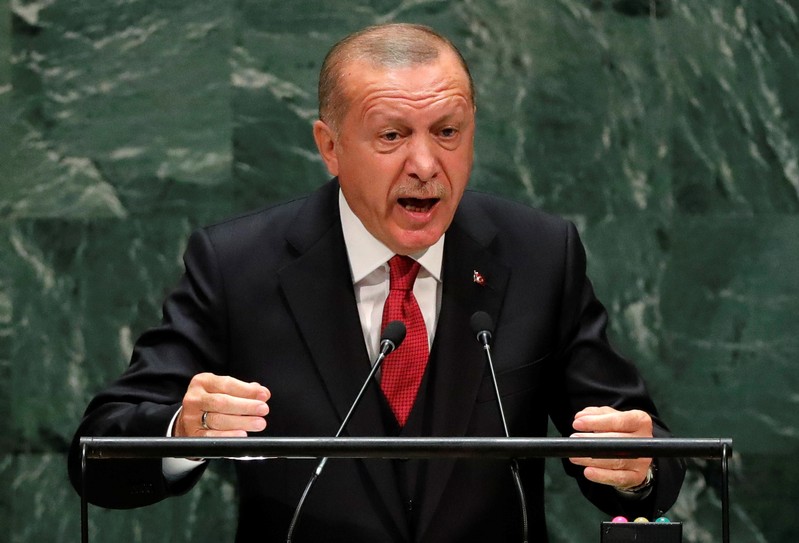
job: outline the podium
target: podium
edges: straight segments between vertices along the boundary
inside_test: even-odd
[[[725,438],[580,438],[432,438],[359,438],[355,437],[321,438],[112,438],[93,438],[85,437],[80,440],[81,453],[82,483],[85,488],[87,459],[147,459],[171,457],[195,458],[262,459],[309,459],[325,457],[334,458],[378,458],[382,459],[451,457],[456,458],[489,459],[563,458],[574,457],[612,458],[661,457],[696,458],[720,460],[722,487],[722,543],[729,543],[729,458],[732,453],[732,440]],[[81,542],[88,543],[88,503],[82,488],[81,495]]]

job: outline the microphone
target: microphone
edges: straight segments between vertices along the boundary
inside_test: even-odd
[[[498,405],[499,412],[505,435],[505,437],[510,437],[495,373],[491,352],[491,348],[490,343],[492,338],[493,326],[493,322],[489,314],[483,311],[477,311],[471,316],[470,323],[473,331],[476,335],[476,339],[480,342],[484,349],[491,376]],[[528,543],[528,518],[525,494],[519,472],[519,467],[515,458],[510,461],[511,471],[517,490],[522,520],[522,528],[523,542]]]
[[[345,428],[369,384],[386,357],[400,346],[406,335],[406,328],[403,322],[396,320],[388,323],[382,333],[380,341],[380,350],[367,377],[334,437],[339,437]],[[303,505],[311,488],[325,467],[328,457],[323,457],[318,464],[307,484],[296,508],[289,526],[286,539],[287,543],[291,543],[293,534]]]
[[[471,317],[470,322],[472,329],[476,334],[477,340],[485,347],[487,348],[492,338],[493,323],[489,314],[483,311],[477,311]]]
[[[380,342],[380,351],[376,364],[382,364],[383,359],[389,354],[398,348],[404,339],[406,334],[406,328],[403,322],[395,320],[387,324],[383,331]]]

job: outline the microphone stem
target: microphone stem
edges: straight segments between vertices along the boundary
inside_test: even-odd
[[[485,351],[492,379],[492,383],[495,391],[495,395],[498,400],[498,406],[505,435],[505,437],[510,437],[502,403],[499,399],[500,395],[495,372],[491,352],[490,346],[487,342],[483,347]]]
[[[395,348],[393,344],[384,340],[381,344],[381,350],[359,392],[334,437],[339,437],[343,431],[357,406],[360,402],[366,389],[388,353]],[[294,531],[301,512],[302,508],[311,488],[323,470],[329,458],[324,456],[320,460],[314,472],[308,482],[299,501],[289,525],[286,539],[287,543],[291,543]]]
[[[528,543],[528,536],[529,532],[527,506],[517,460],[514,457],[510,462],[511,471],[519,498],[519,503],[522,522],[522,539],[523,543]],[[503,428],[505,433],[505,437],[510,437],[509,432],[499,391],[491,353],[490,344],[487,337],[483,336],[482,342],[491,375]]]
[[[339,437],[343,431],[356,408],[360,402],[366,389],[380,366],[387,355],[388,346],[383,346],[371,369],[367,378],[364,382],[353,403],[350,408],[337,432],[334,437]]]

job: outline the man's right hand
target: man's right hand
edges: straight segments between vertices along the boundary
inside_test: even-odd
[[[228,376],[220,376],[210,373],[202,373],[194,376],[183,399],[182,408],[175,425],[173,435],[177,437],[246,437],[248,432],[256,432],[264,430],[266,426],[265,416],[269,413],[268,401],[272,395],[267,388],[257,383],[247,383]],[[205,412],[205,424],[207,429],[203,427],[203,416]]]

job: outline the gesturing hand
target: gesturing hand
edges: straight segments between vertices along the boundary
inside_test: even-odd
[[[653,424],[650,415],[641,410],[621,411],[606,406],[604,407],[589,407],[576,414],[573,423],[573,428],[578,431],[570,437],[579,438],[602,437],[610,438],[653,437]],[[595,459],[591,458],[569,458],[572,463],[585,467],[584,476],[590,481],[613,486],[620,490],[633,488],[643,483],[652,462],[652,458]]]
[[[210,373],[203,373],[194,376],[183,399],[181,411],[176,422],[173,434],[179,437],[245,437],[248,432],[257,432],[263,430],[266,426],[265,416],[269,413],[268,401],[272,395],[267,388],[257,383],[247,383],[228,376],[220,376]]]

